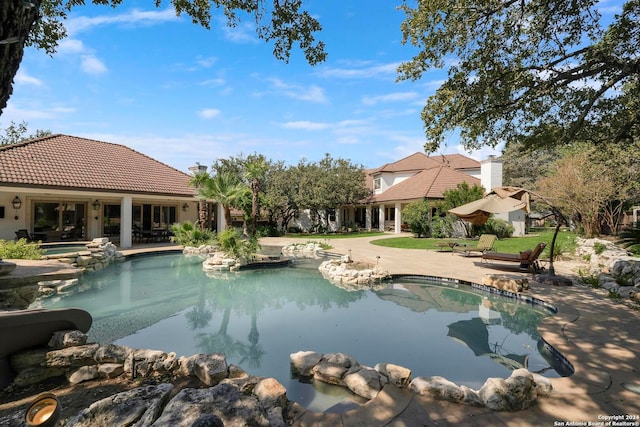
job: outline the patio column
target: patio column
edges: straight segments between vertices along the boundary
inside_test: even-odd
[[[401,233],[401,223],[402,225],[401,216],[401,204],[402,203],[398,202],[395,205],[395,221],[394,225],[395,229],[394,233],[397,234]]]
[[[365,212],[365,227],[367,230],[371,230],[372,226],[372,210],[373,210],[372,206],[367,206]]]
[[[132,245],[132,196],[124,196],[121,201],[121,213],[120,236],[120,248],[130,248]]]
[[[218,233],[225,230],[226,228],[226,221],[224,215],[224,210],[221,203],[216,203],[216,214],[217,222],[216,220],[217,231]]]
[[[383,204],[382,203],[379,207],[379,230],[381,231],[385,231],[385,205]]]

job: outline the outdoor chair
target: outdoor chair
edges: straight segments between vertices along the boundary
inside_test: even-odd
[[[33,239],[31,235],[29,233],[27,229],[20,229],[16,231],[15,230],[16,240],[18,240],[23,238],[30,242],[34,240]]]
[[[539,273],[542,269],[539,264],[538,259],[541,254],[546,247],[546,243],[540,242],[534,249],[521,252],[517,254],[492,252],[485,252],[482,256],[482,262],[496,261],[501,262],[512,262],[519,263],[521,269],[526,269],[531,271],[534,273]]]
[[[465,256],[469,257],[472,253],[476,253],[479,255],[484,254],[485,252],[493,250],[493,246],[496,240],[497,240],[497,236],[492,234],[484,234],[480,236],[475,247],[473,246],[466,246],[463,244],[458,244],[452,247],[452,252],[457,252],[461,253]]]

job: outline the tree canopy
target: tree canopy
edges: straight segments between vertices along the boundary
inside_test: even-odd
[[[425,151],[437,151],[451,131],[459,130],[462,144],[469,149],[476,149],[484,145],[494,146],[521,137],[527,146],[541,146],[577,140],[594,142],[631,140],[638,137],[640,121],[639,94],[640,60],[637,47],[640,43],[640,0],[627,0],[618,14],[609,22],[603,22],[596,0],[550,2],[546,0],[466,1],[431,0],[402,3],[406,18],[402,25],[403,41],[419,48],[419,53],[399,68],[399,80],[418,80],[430,68],[448,68],[448,78],[427,101],[422,113],[427,140]]]
[[[211,1],[193,0],[169,0],[178,15],[187,15],[194,23],[209,29],[216,10],[220,10],[226,17],[228,26],[234,27],[244,18],[248,17],[255,21],[257,35],[262,39],[273,44],[273,55],[278,59],[288,62],[294,43],[298,44],[309,64],[314,65],[325,60],[326,54],[323,42],[315,40],[315,34],[321,30],[321,24],[302,7],[303,0],[215,0]],[[32,46],[45,50],[49,55],[54,53],[59,41],[66,37],[64,21],[71,10],[85,4],[85,0],[3,0],[0,4],[0,114],[2,113],[12,92],[13,80],[22,59],[25,46]],[[124,0],[90,0],[92,4],[116,7],[122,4]],[[162,0],[156,0],[149,3],[158,8],[163,4]]]

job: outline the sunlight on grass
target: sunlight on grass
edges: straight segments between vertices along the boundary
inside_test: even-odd
[[[516,253],[534,248],[539,242],[544,242],[548,245],[542,256],[548,258],[554,230],[545,230],[533,232],[523,237],[514,237],[496,241],[494,249],[499,252]],[[447,242],[457,242],[468,245],[473,245],[475,240],[457,239],[417,238],[413,237],[393,237],[375,240],[371,242],[372,244],[385,247],[408,249],[440,250],[443,248],[437,245]],[[555,255],[570,254],[574,252],[576,246],[575,239],[576,237],[575,233],[565,230],[561,230],[557,235]]]
[[[301,233],[287,233],[286,237],[306,239],[311,239],[322,240],[358,238],[366,237],[379,236],[384,236],[386,233],[379,231],[373,231],[369,232],[362,232],[340,233],[317,234]]]

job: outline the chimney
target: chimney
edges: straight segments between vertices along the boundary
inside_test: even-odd
[[[481,175],[480,173],[481,184],[487,193],[491,191],[492,188],[502,186],[503,161],[494,155],[490,155],[486,160],[481,161]]]
[[[194,175],[198,173],[203,173],[207,171],[207,166],[200,165],[199,162],[195,162],[197,163],[193,166],[189,167],[189,171],[190,171],[192,175]]]

